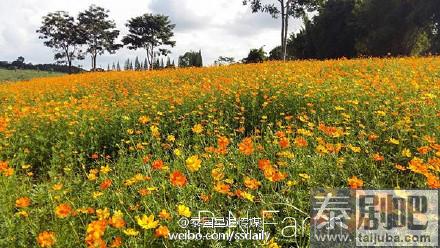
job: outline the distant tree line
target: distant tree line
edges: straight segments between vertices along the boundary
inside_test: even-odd
[[[172,24],[167,16],[161,15],[145,14],[128,20],[126,25],[129,29],[129,34],[123,37],[122,44],[116,42],[120,32],[116,28],[114,21],[109,18],[109,11],[101,7],[92,4],[87,10],[79,13],[77,18],[70,16],[66,11],[59,11],[51,13],[43,17],[42,25],[36,32],[40,34],[39,38],[44,40],[44,45],[51,48],[55,51],[54,59],[60,63],[62,63],[71,68],[73,61],[84,59],[86,55],[90,55],[92,71],[97,69],[97,57],[107,52],[112,54],[125,45],[131,50],[144,49],[146,53],[146,63],[143,65],[148,69],[154,69],[158,67],[157,58],[160,56],[166,56],[171,52],[165,47],[169,46],[174,47],[176,41],[172,41],[174,24]]]
[[[325,0],[317,1],[284,0],[265,1],[255,0],[251,1],[244,1],[251,4],[253,12],[261,11],[270,13],[276,18],[283,14],[281,9],[276,7],[275,2],[286,8],[293,8],[291,13],[284,16],[302,17],[304,26],[298,33],[291,33],[281,44],[270,51],[268,56],[258,49],[251,50],[247,58],[243,59],[243,62],[253,63],[268,59],[276,60],[287,59],[324,59],[345,57],[349,58],[367,56],[407,56],[436,54],[440,53],[440,1],[436,0]],[[286,36],[285,29],[281,35]],[[311,15],[310,11],[314,11]]]
[[[0,68],[11,70],[16,70],[18,69],[46,71],[52,72],[69,73],[69,72],[74,73],[78,73],[84,71],[82,68],[73,66],[69,68],[70,67],[65,65],[59,64],[37,64],[33,65],[32,63],[25,63],[25,58],[21,56],[16,59],[16,60],[11,62],[5,61],[0,61]]]
[[[201,51],[200,49],[198,52],[194,52],[194,51],[187,52],[183,55],[179,57],[178,64],[179,67],[202,67],[203,65],[203,61]]]
[[[149,68],[149,63],[147,58],[143,61],[137,57],[136,56],[135,60],[131,60],[129,59],[125,60],[122,69],[119,62],[115,63],[111,64],[113,65],[108,64],[107,67],[107,71],[113,71],[130,70],[139,71],[148,70]],[[174,59],[171,63],[171,59],[167,56],[166,58],[166,62],[164,62],[164,58],[162,56],[159,60],[159,58],[156,58],[155,63],[154,61],[153,65],[155,69],[173,68],[177,67],[175,65]]]

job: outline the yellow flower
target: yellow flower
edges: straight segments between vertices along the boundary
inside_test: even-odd
[[[176,150],[175,148],[173,152],[174,154],[174,155],[178,156],[179,158],[182,154],[181,150],[176,148]]]
[[[109,218],[110,216],[110,212],[108,208],[103,208],[105,209],[98,209],[96,210],[96,214],[99,220],[103,220]]]
[[[298,184],[298,183],[299,182],[290,180],[287,182],[287,186],[292,187]]]
[[[24,218],[26,218],[30,215],[29,214],[27,211],[23,210],[19,211],[14,215]]]
[[[361,152],[361,148],[356,146],[349,145],[348,147],[351,148],[349,149],[355,153],[360,153]]]
[[[87,177],[88,177],[88,180],[93,181],[97,179],[97,178],[96,174],[90,173],[89,173]]]
[[[201,124],[197,124],[193,126],[192,131],[197,134],[199,134],[203,132],[203,126]]]
[[[157,227],[159,223],[159,221],[155,221],[154,219],[154,215],[152,214],[149,216],[147,217],[145,214],[141,216],[142,217],[136,216],[135,218],[137,222],[137,224],[143,228],[144,229],[153,229]]]
[[[237,194],[238,196],[243,198],[251,202],[253,202],[255,197],[251,194],[247,192],[243,191],[238,191]]]
[[[280,247],[276,242],[274,238],[272,238],[268,243],[266,247],[269,248],[280,248]]]
[[[110,165],[104,165],[106,166],[101,166],[100,169],[100,173],[105,174],[107,174],[113,170],[108,166]]]
[[[156,126],[151,126],[150,129],[151,133],[153,137],[158,138],[160,136],[160,132],[158,127]]]
[[[389,141],[390,144],[398,145],[400,143],[399,140],[392,138],[390,138]]]
[[[52,186],[52,189],[57,191],[62,189],[63,188],[63,184],[59,183],[55,184]]]
[[[143,125],[147,124],[150,120],[150,118],[146,116],[141,116],[141,118],[140,116],[138,120],[139,122],[139,123]]]
[[[23,165],[22,164],[22,169],[26,170],[27,169],[31,168],[31,165],[27,164]]]
[[[386,116],[386,112],[382,111],[375,111],[375,112],[378,116],[382,116],[382,117]]]
[[[402,155],[402,156],[410,158],[412,155],[411,151],[409,149],[405,148],[406,149],[403,149],[401,153]]]
[[[139,235],[139,232],[132,228],[128,228],[124,230],[123,229],[123,233],[127,235],[128,236],[135,236]]]
[[[301,177],[302,180],[307,181],[311,178],[310,177],[307,173],[299,173],[301,174],[297,174]]]
[[[175,140],[175,136],[173,135],[168,135],[167,137],[167,141],[172,142],[176,141]]]
[[[201,162],[203,162],[197,157],[199,156],[195,155],[190,157],[186,160],[186,165],[188,169],[192,172],[195,172],[199,170],[201,166]]]
[[[212,176],[214,180],[219,181],[223,179],[224,177],[223,169],[221,168],[213,168],[211,172],[211,176]]]
[[[181,204],[177,206],[177,209],[178,213],[180,216],[189,217],[191,216],[191,212],[189,208],[189,207],[186,206],[182,204]]]
[[[96,191],[92,193],[92,197],[95,199],[103,195],[104,193],[100,191]]]

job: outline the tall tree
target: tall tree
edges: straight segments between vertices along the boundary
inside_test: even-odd
[[[145,58],[144,63],[144,67],[143,68],[144,70],[148,70],[149,66],[147,59],[148,58]]]
[[[138,57],[139,56],[136,56],[135,61],[135,70],[137,70],[137,71],[141,69],[140,66],[141,68],[140,63]]]
[[[129,70],[130,68],[130,59],[127,59],[124,64],[124,70]]]
[[[305,15],[307,11],[312,11],[324,0],[259,0],[243,0],[244,6],[249,4],[253,13],[262,12],[269,13],[273,18],[277,18],[281,17],[281,42],[282,54],[283,60],[286,60],[287,52],[287,42],[289,21],[289,17],[293,17],[297,18]]]
[[[102,54],[106,51],[112,54],[116,52],[121,46],[120,44],[116,44],[115,41],[119,35],[119,30],[116,30],[116,25],[113,20],[110,20],[108,15],[109,11],[101,7],[95,5],[91,5],[88,9],[83,12],[80,12],[78,18],[81,35],[84,42],[87,46],[87,51],[91,56],[92,70],[95,70],[97,66],[96,64],[97,56]]]
[[[116,69],[117,71],[121,71],[121,69],[119,61],[117,63]]]
[[[214,64],[219,66],[224,65],[226,65],[234,63],[235,61],[234,57],[229,57],[219,56],[217,60],[214,63]]]
[[[262,46],[261,48],[257,49],[251,49],[247,57],[243,59],[243,62],[246,63],[260,63],[266,60],[267,58],[266,53],[263,48]]]
[[[201,55],[201,51],[197,52],[191,51],[189,52],[187,52],[183,55],[179,57],[179,67],[202,67],[203,65],[202,57]]]
[[[130,19],[126,25],[129,29],[129,34],[125,36],[122,41],[125,45],[129,45],[128,48],[132,50],[139,49],[145,49],[147,54],[146,58],[150,69],[154,69],[155,59],[156,55],[167,55],[171,52],[167,49],[163,48],[163,46],[169,46],[174,47],[176,42],[171,40],[173,36],[173,30],[175,25],[171,23],[168,16],[160,15],[144,14],[144,15]]]
[[[74,18],[64,11],[56,11],[58,12],[50,13],[42,18],[42,26],[36,31],[40,34],[39,38],[45,40],[44,45],[51,48],[55,51],[54,59],[59,63],[65,63],[69,68],[70,73],[72,69],[72,62],[76,59],[85,59],[80,48],[81,44],[82,44],[80,32],[77,24]]]

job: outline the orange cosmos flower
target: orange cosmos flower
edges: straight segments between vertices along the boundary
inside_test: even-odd
[[[290,143],[288,138],[286,137],[284,137],[279,140],[279,145],[282,149],[287,148],[290,146]]]
[[[408,168],[415,173],[424,174],[430,173],[429,172],[427,166],[424,164],[422,159],[415,157],[408,163]]]
[[[40,247],[52,247],[54,244],[56,240],[55,235],[55,233],[51,231],[44,231],[40,233],[39,234],[37,238],[37,242]]]
[[[438,177],[430,173],[426,175],[425,175],[427,179],[428,188],[429,186],[432,189],[440,189],[440,181]]]
[[[114,238],[110,245],[110,248],[117,248],[121,246],[122,246],[122,237],[118,236]]]
[[[284,138],[285,137],[285,133],[282,131],[278,131],[274,134],[279,138]]]
[[[91,248],[95,248],[99,247],[100,248],[104,248],[106,247],[106,243],[102,238],[104,234],[107,227],[107,221],[105,220],[98,220],[90,223],[87,227],[86,232],[86,236],[85,241],[87,245],[87,247]]]
[[[258,189],[261,185],[261,184],[262,183],[257,180],[252,178],[246,177],[245,176],[244,182],[245,186],[250,189],[254,190]]]
[[[100,185],[100,189],[103,190],[107,189],[108,188],[112,185],[112,180],[110,179],[105,179]]]
[[[395,164],[395,167],[397,170],[404,171],[407,169],[405,167],[399,164]]]
[[[179,171],[174,171],[170,176],[170,180],[171,184],[178,187],[182,187],[186,185],[187,181],[187,179],[184,174]]]
[[[138,190],[138,192],[141,196],[145,196],[151,194],[151,191],[145,188],[142,188]]]
[[[150,159],[151,155],[147,155],[143,157],[142,160],[144,164],[148,163]]]
[[[431,149],[429,146],[424,146],[417,148],[417,150],[420,154],[424,155],[428,153]]]
[[[222,183],[217,183],[214,188],[214,190],[222,194],[227,194],[231,193],[230,190],[230,185]]]
[[[261,159],[258,161],[258,165],[259,169],[264,171],[265,170],[269,168],[270,166],[271,168],[271,164],[269,160],[267,159]]]
[[[12,168],[7,168],[3,170],[2,171],[3,175],[7,177],[12,176],[14,173],[14,169]]]
[[[302,137],[296,137],[294,141],[295,146],[298,147],[306,147],[308,144],[307,140]]]
[[[244,139],[243,139],[241,143],[237,146],[239,146],[239,150],[242,154],[247,155],[251,155],[253,153],[254,149],[253,142],[251,138],[249,137]]]
[[[352,176],[352,177],[348,179],[348,184],[351,189],[358,189],[362,187],[364,183],[363,180],[360,179],[355,176]]]
[[[162,209],[159,213],[158,215],[160,219],[165,220],[170,220],[172,218],[170,213],[165,209]]]
[[[9,166],[7,162],[0,161],[0,172],[1,172],[6,169],[10,167]]]
[[[164,162],[160,159],[153,161],[152,166],[152,168],[156,170],[160,170],[163,169],[164,165]]]
[[[200,199],[204,202],[206,203],[207,202],[211,199],[211,196],[207,194],[201,193],[200,195]]]
[[[263,171],[265,178],[272,182],[276,182],[284,180],[287,176],[288,175],[279,171],[273,167],[272,166]]]
[[[72,209],[70,205],[66,203],[65,203],[58,205],[55,209],[55,214],[60,218],[65,218],[69,216],[72,212]]]
[[[155,237],[160,238],[160,237],[167,238],[168,238],[169,234],[169,229],[165,226],[160,225],[155,231]]]
[[[374,141],[378,139],[379,137],[379,136],[375,134],[372,134],[368,136],[368,140],[370,141]]]
[[[373,156],[373,159],[376,161],[384,161],[384,156],[380,155],[379,153],[375,153]]]
[[[218,147],[221,148],[226,148],[229,144],[230,142],[228,138],[223,136],[220,136],[217,141]]]
[[[126,223],[123,217],[123,215],[121,211],[116,211],[113,216],[109,219],[109,223],[112,227],[117,228],[122,228],[124,227]]]
[[[31,202],[30,198],[28,197],[21,197],[16,200],[16,207],[19,208],[24,208],[30,206]]]

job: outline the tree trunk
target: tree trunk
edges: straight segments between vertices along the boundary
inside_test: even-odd
[[[97,54],[94,54],[93,59],[93,63],[95,71],[97,67],[96,63],[97,59]]]
[[[287,44],[288,30],[288,26],[289,18],[288,14],[286,14],[285,18],[285,22],[284,29],[285,27],[284,36],[284,42],[283,55],[283,59],[285,62],[287,55]]]
[[[70,75],[72,72],[72,62],[70,58],[68,58],[68,69]]]
[[[285,9],[284,0],[283,0],[279,3],[281,3],[281,19],[282,23],[281,34],[281,48],[283,60],[285,60],[284,48],[285,38],[284,40],[285,34],[284,35],[285,29]]]

